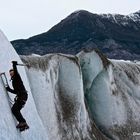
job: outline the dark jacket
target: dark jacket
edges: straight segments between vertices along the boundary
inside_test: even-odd
[[[17,66],[14,64],[13,63],[14,76],[11,78],[12,82],[13,89],[12,90],[9,86],[7,89],[8,91],[12,93],[17,95],[17,98],[24,100],[27,100],[27,92],[23,84],[23,82],[17,70]]]

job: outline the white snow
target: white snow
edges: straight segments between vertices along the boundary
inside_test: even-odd
[[[134,13],[127,15],[112,14],[99,14],[103,17],[101,18],[106,18],[111,20],[113,22],[120,25],[127,26],[128,25],[130,20],[132,20],[134,22],[140,22],[140,17],[137,11],[136,13]]]
[[[140,16],[136,13],[131,13],[133,14],[130,14],[127,16],[135,22],[140,22]]]

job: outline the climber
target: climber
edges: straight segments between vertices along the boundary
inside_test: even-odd
[[[23,84],[23,82],[18,72],[17,67],[18,63],[17,65],[17,61],[12,61],[13,65],[13,69],[10,69],[9,72],[11,77],[13,89],[12,89],[8,86],[6,87],[7,91],[11,92],[12,93],[17,95],[15,99],[15,102],[11,109],[13,114],[19,123],[16,127],[17,128],[24,128],[28,129],[29,127],[22,115],[20,111],[24,106],[27,100],[28,96],[27,92]]]

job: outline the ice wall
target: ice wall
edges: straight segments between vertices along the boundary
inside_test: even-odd
[[[36,55],[28,56],[22,56],[22,62],[12,46],[0,30],[0,72],[6,72],[6,76],[10,79],[8,72],[11,67],[11,61],[15,60],[21,63],[26,63],[30,65],[30,67],[23,68],[25,67],[17,66],[26,88],[28,89],[29,98],[26,105],[22,111],[31,129],[21,133],[15,128],[16,122],[10,110],[11,106],[1,79],[0,80],[0,89],[1,93],[0,100],[0,121],[1,119],[0,128],[0,140],[25,140],[29,139],[38,140],[107,140],[140,140],[140,128],[139,124],[140,120],[140,113],[139,109],[140,101],[140,62],[135,63],[127,61],[110,60],[97,50],[85,50],[81,52],[76,56],[60,54],[50,54],[43,56]],[[10,80],[9,83],[11,85]],[[11,96],[12,100],[13,96]]]
[[[23,67],[18,67],[19,71],[27,89],[28,90],[29,98],[25,107],[22,111],[23,111],[23,114],[27,120],[28,123],[30,127],[29,131],[21,133],[16,129],[16,121],[15,121],[11,112],[11,104],[9,104],[9,98],[7,98],[7,92],[6,92],[1,79],[0,80],[0,140],[25,140],[29,139],[36,140],[48,140],[47,132],[46,132],[42,122],[40,118],[36,109],[36,107],[33,100],[29,84],[25,71]],[[19,57],[15,51],[12,46],[0,30],[0,72],[6,72],[6,75],[9,80],[10,80],[10,78],[8,72],[11,67],[11,61],[15,60],[19,62],[20,63],[22,63]],[[10,81],[9,84],[11,85]],[[11,98],[13,97],[12,95]]]
[[[31,56],[23,56],[21,61],[19,57],[13,48],[4,35],[0,31],[0,43],[1,41],[0,50],[0,58],[1,62],[0,64],[1,72],[6,72],[7,79],[10,79],[8,71],[11,67],[11,61],[15,60],[19,63],[23,63],[22,62],[30,64],[30,68],[18,66],[18,70],[22,78],[26,88],[28,92],[29,97],[27,103],[22,112],[28,123],[30,127],[30,129],[22,133],[21,133],[15,128],[16,122],[10,110],[11,106],[7,97],[7,92],[6,92],[1,79],[0,80],[0,88],[2,96],[0,96],[1,101],[0,104],[1,105],[0,112],[0,121],[1,119],[0,128],[1,128],[0,139],[11,140],[29,139],[38,140],[82,140],[92,140],[100,138],[100,140],[106,140],[107,138],[100,131],[96,126],[96,125],[90,118],[85,104],[83,86],[82,73],[78,58],[74,56],[59,54],[53,54],[47,55],[42,57],[37,55]],[[10,93],[8,94],[13,98]],[[9,82],[10,86],[12,84]]]
[[[140,103],[140,64],[127,61],[108,60],[105,56],[101,55],[98,51],[83,51],[78,54],[80,61],[83,73],[83,80],[84,88],[86,92],[86,96],[87,102],[89,106],[92,117],[98,126],[102,131],[104,133],[111,139],[120,140],[125,140],[140,139],[139,132],[140,134],[140,124],[139,126],[140,118],[140,111],[139,107]],[[96,59],[95,56],[99,56]]]
[[[78,139],[76,140],[85,139],[95,139],[90,125],[90,121],[85,107],[84,100],[82,77],[80,66],[76,57],[72,56],[68,56],[60,54],[52,54],[41,57],[37,56],[22,57],[23,62],[28,64],[32,67],[27,70],[27,73],[35,102],[39,113],[44,125],[48,132],[50,140],[54,139],[57,140],[73,140]]]

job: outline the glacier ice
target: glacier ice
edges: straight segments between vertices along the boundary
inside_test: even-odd
[[[140,139],[138,135],[140,131],[140,115],[139,107],[140,103],[140,63],[138,62],[134,63],[129,61],[111,60],[107,59],[104,55],[97,50],[83,50],[75,56],[62,54],[49,54],[42,56],[34,54],[30,56],[23,56],[19,57],[15,50],[1,31],[0,32],[0,72],[6,72],[7,79],[10,79],[8,71],[11,67],[11,61],[15,60],[21,63],[28,63],[30,67],[17,66],[29,94],[29,98],[26,105],[22,110],[22,112],[31,128],[21,134],[15,127],[16,121],[11,112],[11,104],[10,104],[4,87],[1,78],[0,81],[0,89],[1,93],[0,100],[0,121],[1,119],[0,128],[0,140],[25,140],[29,139],[38,140],[107,140],[125,140]],[[9,92],[10,98],[15,98]],[[11,85],[10,80],[9,83]]]
[[[23,67],[19,67],[19,71],[27,89],[29,95],[29,99],[26,105],[22,111],[30,127],[30,131],[24,132],[21,134],[16,130],[15,125],[16,127],[16,122],[11,113],[10,105],[8,100],[7,98],[7,94],[4,87],[3,86],[1,78],[0,81],[0,89],[1,93],[0,100],[0,121],[1,119],[0,127],[1,131],[0,132],[0,139],[3,140],[20,140],[18,139],[25,140],[29,139],[40,140],[48,140],[48,136],[44,126],[43,125],[42,121],[39,116],[37,111],[35,105],[31,92],[28,80],[26,74],[25,70]],[[0,61],[1,59],[0,66],[0,72],[5,72],[9,80],[10,78],[8,72],[11,67],[11,61],[15,60],[19,62],[20,63],[22,63],[21,60],[12,46],[5,36],[4,36],[2,32],[0,30]],[[39,129],[40,131],[37,130]]]
[[[89,131],[91,134],[90,122],[86,108],[84,102],[84,95],[83,90],[82,75],[79,63],[77,62],[77,58],[73,56],[68,56],[61,54],[51,54],[40,57],[34,56],[22,56],[22,62],[30,64],[31,68],[27,70],[27,73],[32,92],[36,105],[39,114],[48,133],[50,139],[66,140],[83,139],[94,139],[90,136]]]
[[[91,61],[91,56],[94,57],[96,52],[98,55],[98,51],[90,51],[88,52],[80,52],[80,57],[82,53],[82,58],[79,59],[82,61],[80,61],[83,73],[83,85],[85,85],[84,89],[88,89],[86,93],[86,98],[93,118],[98,126],[109,138],[114,139],[125,139],[130,140],[134,138],[133,132],[140,132],[140,124],[139,126],[140,119],[140,115],[139,117],[140,112],[139,108],[140,102],[140,66],[138,63],[130,62],[131,61],[108,60],[104,58],[104,61],[101,58],[101,61],[97,60],[98,56],[97,58]],[[94,68],[97,73],[96,74],[96,75],[92,73],[89,72],[94,71]],[[106,62],[106,66],[105,68],[104,62],[105,60]],[[94,78],[91,77],[95,75]],[[98,68],[100,65],[100,69]],[[93,65],[93,67],[90,66]],[[98,71],[96,69],[97,67]],[[86,84],[89,83],[88,85]]]

